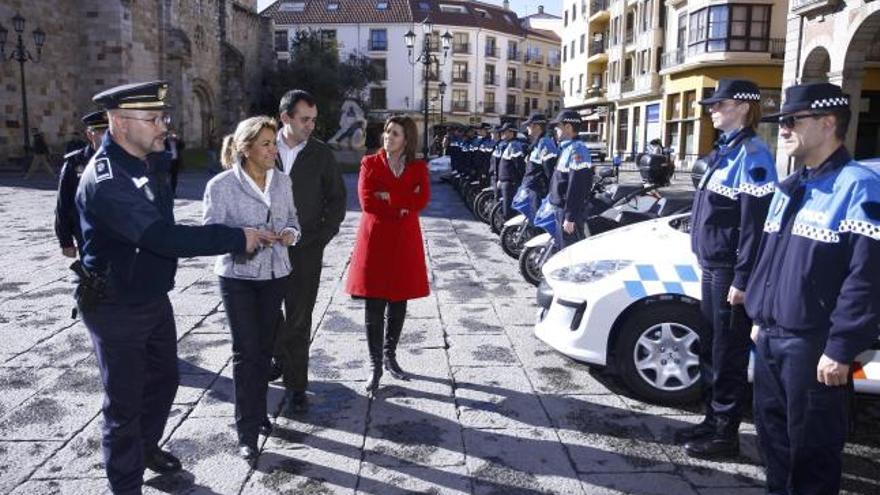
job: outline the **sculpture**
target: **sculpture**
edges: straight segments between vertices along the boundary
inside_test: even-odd
[[[353,100],[346,100],[341,107],[340,123],[340,128],[336,134],[328,140],[328,144],[339,149],[347,149],[356,150],[364,149],[366,137],[366,127],[367,121],[363,111],[359,105]]]

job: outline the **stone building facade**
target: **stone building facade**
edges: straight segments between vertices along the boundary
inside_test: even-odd
[[[38,27],[47,33],[40,61],[25,63],[25,69],[30,127],[41,129],[53,151],[60,152],[72,133],[81,130],[80,116],[94,108],[90,96],[111,86],[132,82],[160,79],[169,80],[174,126],[190,148],[206,147],[217,143],[217,136],[230,130],[239,119],[251,113],[259,97],[264,69],[274,63],[274,53],[271,46],[272,20],[257,13],[257,0],[66,0],[52,1],[5,0],[0,6],[0,23],[8,30],[6,55],[14,48],[16,37],[11,18],[18,12],[26,19],[24,41],[32,55],[36,56],[31,32]],[[4,61],[0,67],[0,102],[0,163],[23,153],[23,126],[20,76],[18,62]]]

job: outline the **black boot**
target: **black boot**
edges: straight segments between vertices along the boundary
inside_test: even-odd
[[[368,394],[372,396],[377,391],[383,371],[382,366],[382,351],[384,328],[384,303],[381,307],[377,314],[376,308],[377,304],[368,299],[366,305],[366,325],[368,349],[370,357],[371,375],[365,388]]]
[[[384,357],[383,361],[384,367],[394,378],[405,381],[409,381],[409,375],[401,369],[396,359],[396,351],[404,323],[406,310],[406,301],[389,304],[387,323],[387,331],[385,336],[384,349]]]
[[[674,437],[675,444],[684,444],[711,436],[715,431],[715,419],[710,416],[706,416],[703,421],[695,425],[691,425],[683,428],[675,432]]]
[[[716,418],[716,426],[712,434],[706,437],[688,442],[685,446],[685,452],[692,457],[704,459],[726,459],[735,458],[740,454],[738,432],[739,422],[733,422],[727,418],[723,417]]]

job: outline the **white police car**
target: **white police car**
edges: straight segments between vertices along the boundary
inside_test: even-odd
[[[621,228],[586,239],[554,255],[543,267],[545,281],[538,291],[540,310],[535,328],[536,336],[561,353],[580,361],[613,369],[635,395],[652,402],[678,404],[695,401],[699,396],[699,369],[698,346],[700,336],[704,334],[699,307],[700,289],[700,270],[689,244],[689,214],[684,214],[644,222]],[[854,369],[856,391],[880,394],[880,344],[859,355]]]

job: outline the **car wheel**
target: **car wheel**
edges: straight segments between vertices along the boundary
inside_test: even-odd
[[[510,226],[506,225],[502,227],[500,234],[500,241],[503,251],[509,256],[515,259],[518,259],[523,247],[522,242],[518,242],[520,239],[520,230],[524,226],[518,225]]]
[[[489,215],[491,231],[496,234],[500,234],[506,220],[504,217],[502,204],[499,202],[494,205]]]
[[[526,281],[537,287],[543,279],[543,274],[541,270],[542,266],[541,261],[543,258],[544,251],[547,247],[545,244],[538,246],[527,246],[522,249],[519,258],[519,266],[520,272]]]
[[[697,306],[683,302],[649,304],[639,309],[624,322],[616,341],[615,354],[619,375],[624,384],[640,398],[649,402],[672,405],[694,402],[700,398],[699,341],[706,331],[703,327],[701,314]]]
[[[489,217],[494,201],[494,193],[491,191],[482,191],[474,198],[473,209],[474,213],[478,219],[485,223],[489,223]]]

